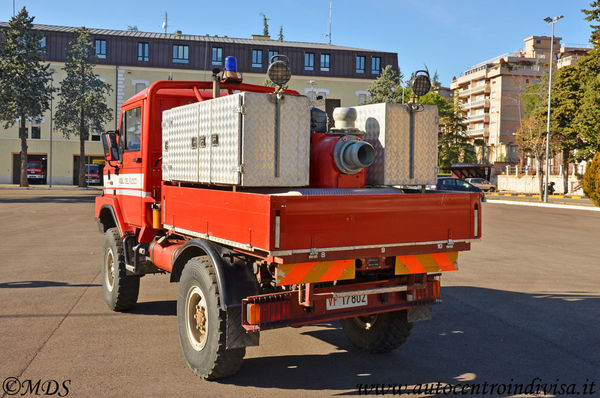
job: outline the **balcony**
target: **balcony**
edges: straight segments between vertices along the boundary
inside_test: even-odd
[[[490,101],[489,99],[484,99],[482,100],[474,101],[461,104],[461,108],[464,110],[475,108],[483,106],[485,107],[489,107]]]
[[[490,92],[489,87],[489,85],[485,84],[483,84],[476,87],[472,88],[471,87],[470,93],[471,95],[480,93],[484,92],[488,93]]]
[[[458,94],[459,94],[459,97],[463,97],[465,96],[477,94],[485,92],[485,93],[489,93],[490,92],[490,88],[488,84],[481,84],[481,85],[468,89],[460,90]]]
[[[484,134],[485,130],[485,128],[477,128],[479,129],[466,130],[465,133],[468,137],[474,137],[481,136]]]
[[[470,122],[489,122],[489,113],[479,113],[481,114],[472,115],[465,118],[465,121]]]

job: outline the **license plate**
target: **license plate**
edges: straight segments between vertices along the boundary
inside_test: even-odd
[[[355,295],[343,297],[335,298],[328,298],[326,301],[326,310],[334,310],[362,306],[366,306],[368,303],[367,296],[365,293],[360,295]]]

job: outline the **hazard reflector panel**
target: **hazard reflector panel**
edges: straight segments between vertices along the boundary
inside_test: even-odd
[[[314,262],[285,264],[279,264],[276,271],[277,285],[280,286],[297,284],[312,283],[340,280],[353,279],[355,276],[355,260],[335,260],[337,261]]]
[[[458,252],[442,252],[438,253],[414,255],[397,256],[395,264],[395,275],[401,275],[414,274],[431,273],[458,270],[457,264]]]

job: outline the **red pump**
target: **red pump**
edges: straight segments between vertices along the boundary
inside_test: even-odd
[[[375,156],[375,151],[372,145],[362,140],[362,133],[353,126],[356,119],[356,110],[349,108],[337,108],[334,112],[335,127],[326,133],[313,133],[311,148],[311,168],[310,183],[312,187],[327,188],[364,188],[366,180],[366,168],[373,163]]]

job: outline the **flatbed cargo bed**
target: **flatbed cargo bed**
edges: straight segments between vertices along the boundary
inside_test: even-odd
[[[481,224],[480,194],[437,192],[407,194],[393,189],[332,190],[298,189],[249,192],[176,186],[165,184],[162,189],[162,222],[165,228],[184,234],[204,238],[265,257],[277,263],[352,258],[373,254],[389,256],[455,250],[468,250],[470,240],[480,238]],[[185,218],[177,216],[182,208],[188,209]]]

